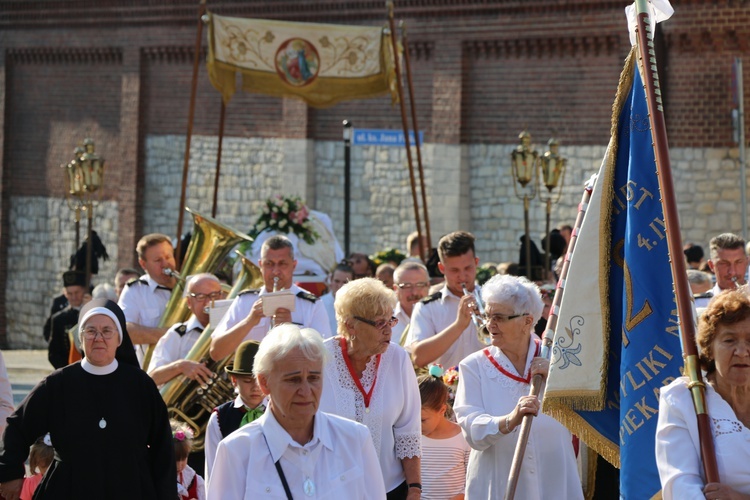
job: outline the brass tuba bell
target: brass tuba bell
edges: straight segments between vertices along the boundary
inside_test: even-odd
[[[234,390],[228,375],[224,369],[232,359],[232,354],[219,361],[213,361],[209,354],[213,326],[208,325],[187,355],[185,359],[204,363],[208,369],[215,373],[216,377],[206,386],[180,375],[166,383],[160,391],[167,407],[169,416],[190,426],[194,432],[193,449],[197,451],[204,449],[205,441],[205,430],[211,413],[215,407],[234,398]],[[242,268],[227,298],[235,298],[243,289],[260,287],[263,281],[260,269],[238,252],[237,253],[242,262]]]
[[[186,207],[185,210],[192,214],[194,224],[191,239],[184,258],[178,279],[158,325],[159,328],[168,328],[177,323],[187,320],[191,314],[187,306],[187,299],[184,295],[185,280],[181,278],[200,273],[215,271],[232,249],[238,244],[244,241],[253,242],[252,238],[242,233],[222,224],[211,218],[200,214]],[[147,371],[156,344],[150,344],[143,360],[143,369]]]

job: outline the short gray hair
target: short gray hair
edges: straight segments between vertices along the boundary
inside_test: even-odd
[[[294,260],[295,256],[294,246],[290,239],[282,235],[275,235],[265,240],[261,247],[261,259],[265,258],[265,256],[269,250],[280,250],[284,248],[288,248],[290,253],[291,258]]]
[[[741,249],[745,252],[745,241],[739,236],[733,233],[723,233],[711,239],[709,245],[709,251],[711,260],[714,261],[718,259],[718,250],[730,250]]]
[[[261,342],[253,363],[253,373],[256,377],[260,375],[268,376],[278,361],[285,357],[296,348],[300,348],[304,356],[311,360],[321,360],[324,365],[327,361],[329,356],[320,333],[311,328],[303,328],[291,323],[285,323],[272,329]]]
[[[705,272],[693,269],[687,270],[687,275],[689,283],[693,285],[701,285],[712,284],[711,276]]]
[[[496,303],[503,304],[512,308],[514,314],[528,314],[532,316],[534,320],[534,325],[541,317],[544,306],[541,296],[540,290],[538,286],[524,277],[498,274],[494,276],[486,283],[482,287],[482,299],[486,305],[490,303]]]
[[[183,297],[188,297],[193,285],[199,281],[205,279],[216,282],[221,286],[221,282],[216,276],[210,273],[198,273],[200,274],[191,275],[187,277],[185,287],[183,293]]]
[[[415,270],[423,271],[427,277],[427,281],[429,281],[429,274],[427,269],[425,265],[420,262],[411,260],[405,260],[397,267],[394,273],[394,280],[396,283],[400,282],[403,273],[410,271]]]

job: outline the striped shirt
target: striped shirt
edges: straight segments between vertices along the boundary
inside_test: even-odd
[[[460,432],[450,438],[442,439],[433,439],[422,435],[421,479],[423,488],[421,498],[425,500],[445,500],[464,493],[468,460],[471,449]]]

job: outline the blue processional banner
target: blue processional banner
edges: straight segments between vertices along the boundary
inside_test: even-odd
[[[647,499],[660,495],[660,484],[655,460],[654,443],[658,409],[659,389],[679,376],[682,363],[678,319],[666,238],[666,232],[644,87],[632,50],[622,74],[613,111],[612,138],[594,188],[594,192],[574,252],[560,310],[544,407],[601,455],[620,468],[620,489],[622,498]],[[586,255],[588,244],[597,247],[598,264]]]

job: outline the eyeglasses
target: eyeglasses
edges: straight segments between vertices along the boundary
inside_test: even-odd
[[[375,321],[363,318],[358,316],[354,316],[354,320],[355,319],[362,322],[374,327],[379,330],[384,330],[387,326],[392,328],[397,324],[399,320],[395,317],[391,317],[390,319],[386,320],[381,320]]]
[[[487,324],[494,322],[500,324],[505,323],[511,320],[524,316],[528,316],[528,313],[521,314],[512,315],[494,314],[486,314],[482,316],[484,320]]]
[[[189,293],[188,295],[193,298],[199,301],[203,301],[207,299],[216,300],[221,299],[222,295],[222,291],[216,291],[208,294],[202,293]]]
[[[83,332],[83,335],[86,340],[95,340],[97,336],[101,336],[103,339],[108,340],[114,337],[117,333],[116,329],[106,328],[100,331],[93,327],[86,327]]]
[[[418,282],[416,283],[397,283],[399,284],[397,286],[401,289],[407,290],[411,290],[413,288],[420,289],[424,289],[429,287],[431,285],[427,282]]]

